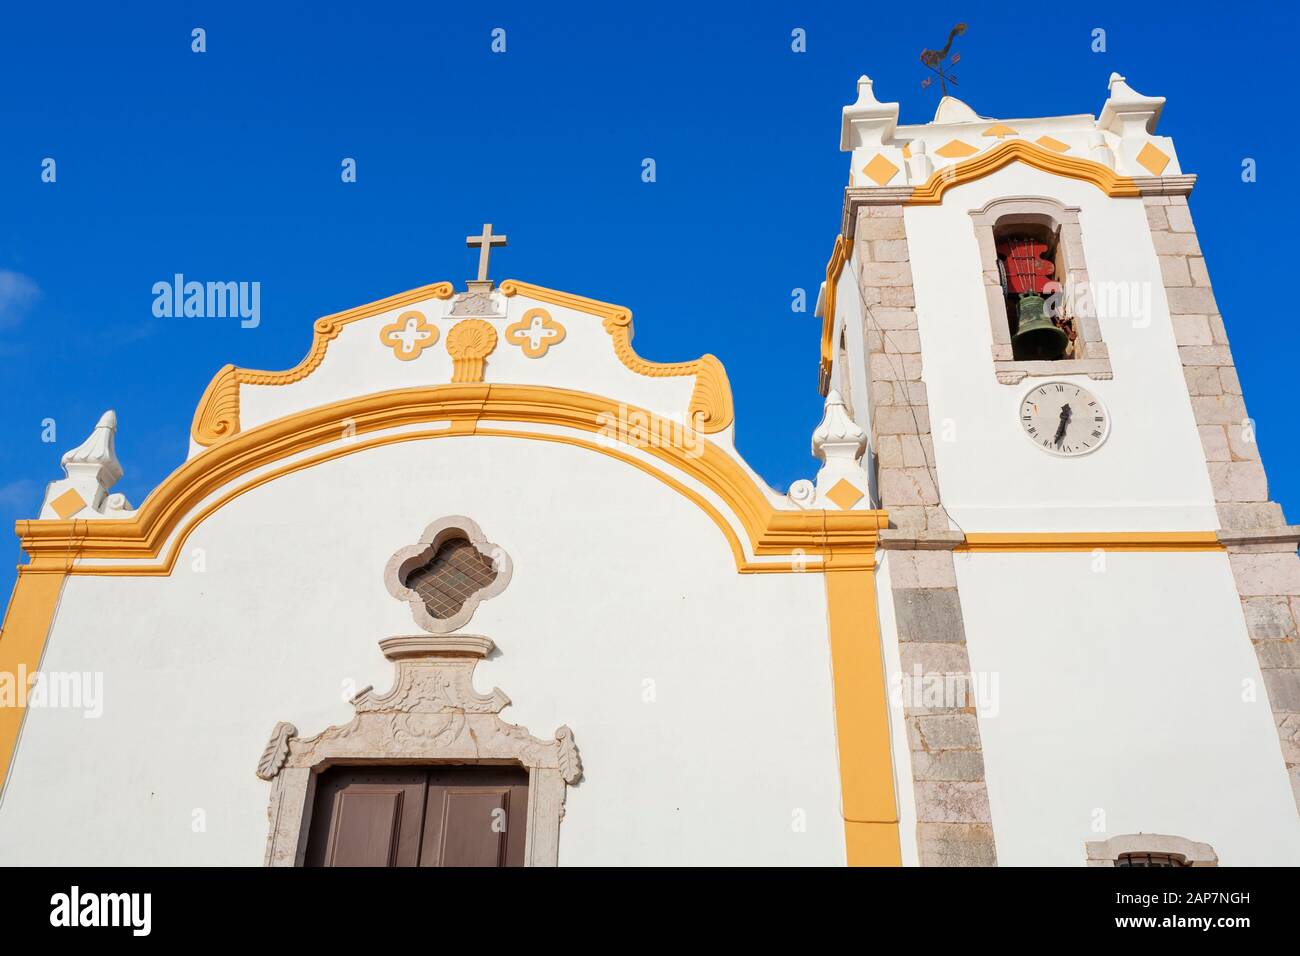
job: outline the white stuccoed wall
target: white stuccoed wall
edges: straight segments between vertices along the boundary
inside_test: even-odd
[[[1000,865],[1083,865],[1085,841],[1138,832],[1175,835],[1212,845],[1224,866],[1300,864],[1300,829],[1257,660],[1246,633],[1226,555],[1219,553],[1108,553],[1104,572],[1094,571],[1091,553],[958,554],[955,559],[972,671],[998,676],[997,714],[981,713],[980,730]],[[1097,809],[1104,811],[1104,831],[1092,830]],[[1243,700],[1244,682],[1253,682],[1255,700]]]
[[[395,671],[376,646],[381,638],[417,631],[407,608],[386,592],[381,575],[388,557],[442,515],[469,515],[514,558],[514,577],[503,595],[485,602],[464,630],[492,637],[500,651],[476,670],[479,690],[499,686],[514,702],[501,716],[547,738],[563,722],[572,726],[587,776],[570,794],[560,841],[560,864],[844,864],[823,579],[819,574],[739,575],[721,532],[692,502],[643,472],[594,452],[547,442],[473,436],[407,442],[359,452],[270,482],[233,500],[194,531],[170,577],[70,577],[43,662],[46,671],[103,671],[106,702],[100,720],[61,710],[30,710],[0,812],[0,859],[9,864],[262,864],[270,786],[253,773],[275,721],[291,720],[305,737],[352,717],[346,697],[368,684],[386,691]],[[206,811],[206,833],[191,832],[194,809]],[[206,572],[190,570],[195,549],[203,549]],[[641,700],[646,679],[655,681],[656,703]],[[807,812],[807,832],[793,828],[795,810]]]
[[[1052,175],[1014,163],[982,179],[949,190],[940,206],[906,206],[905,215],[937,465],[945,507],[965,531],[1207,530],[1219,527],[1211,487],[1173,334],[1158,263],[1141,199],[1111,199],[1091,184]],[[1066,461],[1040,452],[1023,434],[1018,419],[1019,403],[1038,379],[1030,378],[1015,387],[998,383],[993,375],[989,319],[976,236],[969,212],[997,197],[1044,196],[1078,208],[1087,267],[1093,285],[1111,282],[1138,283],[1152,294],[1150,324],[1140,329],[1129,319],[1099,317],[1101,332],[1110,354],[1114,380],[1094,381],[1082,375],[1069,377],[1097,395],[1108,408],[1113,426],[1106,444],[1094,454]],[[955,440],[944,440],[949,426]]]

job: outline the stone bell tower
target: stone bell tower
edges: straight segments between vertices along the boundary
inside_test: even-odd
[[[1231,718],[1248,723],[1263,774],[1279,789],[1288,775],[1300,800],[1300,564],[1295,553],[1300,533],[1269,498],[1265,475],[1187,202],[1197,177],[1183,172],[1172,139],[1156,132],[1165,99],[1140,94],[1115,73],[1099,114],[997,120],[945,95],[929,124],[898,125],[899,104],[878,101],[869,77],[859,79],[857,101],[844,108],[840,146],[851,157],[842,220],[822,288],[820,390],[837,392],[868,437],[873,502],[889,512],[891,530],[882,533],[882,624],[886,649],[903,673],[1000,674],[1004,696],[1016,693],[1006,679],[1049,680],[1067,675],[1021,668],[1016,633],[1045,635],[1088,657],[1100,686],[1112,688],[1118,678],[1100,665],[1113,635],[1121,643],[1107,666],[1148,667],[1151,640],[1136,618],[1177,616],[1165,603],[1195,587],[1214,650],[1182,667],[1229,667],[1235,681],[1259,685],[1258,707],[1232,703]],[[922,864],[1067,862],[1090,834],[1085,802],[1104,803],[1155,833],[1160,812],[1137,812],[1168,780],[1141,792],[1118,785],[1086,798],[1063,779],[1044,784],[1066,803],[1041,823],[1062,845],[1038,855],[1014,833],[1024,819],[1015,780],[1027,761],[1012,736],[1033,725],[1028,710],[987,718],[967,701],[921,707],[905,696],[894,717],[906,727],[907,761],[895,759],[902,794],[909,762],[914,787],[899,812],[915,819],[915,859]],[[1123,732],[1103,712],[1094,724],[1064,729],[1122,745]],[[1026,322],[1048,331],[1052,348],[1031,349]],[[1153,733],[1170,715],[1138,707]],[[990,733],[1001,756],[987,760]]]

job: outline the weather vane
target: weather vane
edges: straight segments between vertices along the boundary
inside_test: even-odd
[[[957,83],[955,75],[945,69],[945,61],[952,46],[955,37],[962,34],[966,31],[966,23],[958,23],[949,33],[946,44],[941,50],[934,50],[924,49],[920,55],[920,60],[926,67],[939,76],[943,93],[947,95],[947,85],[950,81],[955,87]],[[954,53],[947,65],[956,65],[960,60],[960,53]],[[927,88],[932,82],[932,78],[927,77],[922,82],[922,89]]]

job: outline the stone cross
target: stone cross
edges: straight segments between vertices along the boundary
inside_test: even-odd
[[[506,246],[508,237],[504,235],[493,235],[491,223],[484,223],[482,235],[466,237],[467,247],[472,248],[476,246],[480,248],[477,283],[491,285],[488,276],[488,271],[491,246]]]

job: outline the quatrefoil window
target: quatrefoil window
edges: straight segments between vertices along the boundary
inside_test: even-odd
[[[480,602],[502,592],[508,583],[512,570],[510,558],[500,547],[487,541],[477,523],[463,516],[449,516],[430,525],[420,537],[419,543],[399,550],[390,560],[385,571],[385,582],[390,593],[409,604],[416,623],[427,631],[442,634],[454,631],[468,623]]]

